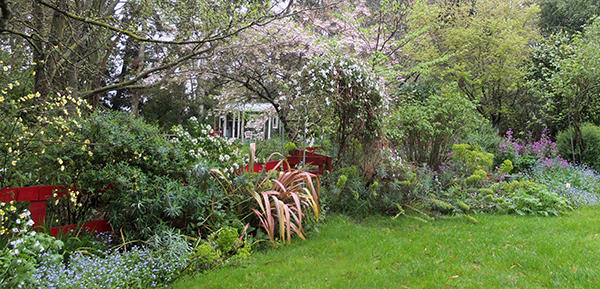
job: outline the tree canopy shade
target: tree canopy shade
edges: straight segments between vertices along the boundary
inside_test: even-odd
[[[288,133],[293,135],[288,124],[289,105],[294,103],[297,96],[295,92],[296,84],[291,87],[293,92],[288,92],[284,84],[290,80],[292,75],[303,69],[309,59],[328,54],[360,59],[367,65],[367,69],[377,72],[382,82],[395,82],[404,81],[402,67],[407,57],[402,52],[402,48],[411,38],[406,20],[407,11],[413,1],[405,0],[388,0],[377,2],[361,0],[356,2],[342,1],[323,9],[314,9],[302,11],[292,18],[277,20],[266,25],[245,30],[229,40],[227,46],[220,47],[206,64],[208,72],[225,82],[222,93],[218,98],[221,102],[256,101],[271,103],[278,114]],[[310,7],[311,3],[302,2],[295,7]]]
[[[600,92],[600,53],[600,19],[596,18],[590,25],[586,26],[582,34],[577,35],[571,43],[563,45],[562,49],[569,52],[566,57],[555,62],[556,70],[548,80],[551,87],[544,98],[546,108],[552,116],[551,120],[561,130],[569,127],[569,116],[577,128],[579,123],[588,122],[600,125],[600,103],[598,99]],[[576,136],[580,136],[579,129],[575,129]]]
[[[447,58],[433,69],[429,76],[450,82],[457,82],[460,89],[469,99],[477,104],[477,111],[485,117],[490,119],[495,126],[499,125],[507,110],[510,110],[523,90],[525,72],[521,65],[527,57],[530,43],[539,37],[536,22],[539,7],[535,5],[524,5],[509,1],[497,0],[482,0],[451,3],[442,2],[433,4],[421,3],[414,8],[411,23],[415,29],[424,28],[428,30],[414,41],[407,45],[407,50],[416,62],[424,62]]]
[[[59,0],[37,0],[9,1],[1,0],[0,5],[2,16],[0,20],[0,41],[9,48],[17,43],[26,47],[24,51],[35,65],[35,90],[45,95],[51,90],[68,88],[77,95],[90,99],[95,106],[102,104],[112,105],[111,101],[126,94],[133,99],[129,105],[136,114],[140,99],[136,91],[161,84],[175,76],[182,65],[210,57],[215,49],[223,41],[250,27],[264,24],[288,14],[289,10],[281,4],[261,1],[197,0],[177,1],[119,0],[85,0],[81,1]]]
[[[558,32],[562,30],[569,33],[582,32],[584,25],[591,23],[593,17],[600,15],[600,3],[596,0],[539,0],[541,11],[539,25],[543,32],[550,33]]]
[[[392,90],[406,83],[408,79],[415,77],[419,74],[410,70],[408,59],[409,55],[404,52],[404,46],[421,35],[422,30],[411,28],[410,15],[409,10],[421,0],[390,0],[374,1],[360,0],[358,1],[340,1],[340,4],[330,11],[310,11],[302,15],[301,21],[306,25],[312,28],[315,33],[326,37],[327,42],[331,49],[330,53],[342,56],[349,56],[359,59],[381,78],[379,80]]]

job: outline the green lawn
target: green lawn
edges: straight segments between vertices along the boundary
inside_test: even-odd
[[[307,241],[296,240],[292,245],[255,253],[247,265],[236,267],[224,267],[209,273],[178,281],[173,288],[448,288],[600,288],[600,253],[600,207],[580,209],[562,217],[531,217],[478,215],[479,224],[469,223],[463,220],[442,220],[426,224],[407,218],[392,219],[383,217],[376,217],[357,223],[345,217],[332,217]]]

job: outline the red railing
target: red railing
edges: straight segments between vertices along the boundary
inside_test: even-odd
[[[283,170],[287,170],[289,168],[288,165],[293,167],[303,163],[303,160],[306,160],[306,164],[319,167],[311,172],[318,175],[322,175],[325,170],[332,171],[332,158],[328,156],[315,153],[314,152],[318,147],[308,147],[305,153],[299,150],[295,150],[290,152],[290,156],[286,157],[287,163],[283,161]],[[255,163],[252,172],[268,171],[278,167],[279,161],[272,161],[265,163]],[[245,171],[249,171],[249,165],[247,165],[241,170]]]
[[[30,187],[0,189],[0,202],[4,202],[6,203],[11,201],[20,202],[30,202],[30,207],[31,217],[34,223],[34,227],[42,226],[45,224],[46,216],[47,200],[57,198],[69,197],[67,188],[60,186],[32,186]],[[83,224],[81,227],[89,232],[94,232],[96,233],[110,231],[112,229],[107,219],[103,220],[88,222]],[[52,228],[50,232],[51,236],[56,236],[60,233],[63,234],[72,229],[76,229],[77,225],[69,225],[65,226]],[[56,198],[54,195],[56,192]]]

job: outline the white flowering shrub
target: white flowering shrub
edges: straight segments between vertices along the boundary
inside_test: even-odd
[[[238,172],[243,166],[249,162],[249,156],[241,152],[238,148],[233,139],[228,139],[215,134],[214,130],[210,125],[201,123],[193,116],[189,121],[189,129],[187,130],[180,126],[174,126],[173,131],[176,137],[171,141],[179,144],[186,153],[188,160],[196,166],[201,163],[217,168],[226,176],[231,176]]]
[[[383,99],[379,85],[373,74],[369,71],[358,61],[351,58],[336,56],[324,56],[310,61],[289,84],[295,95],[291,119],[299,119],[299,125],[308,122],[308,132],[313,134],[325,131],[339,148],[344,148],[348,144],[354,141],[367,145],[379,135],[383,105]]]
[[[30,230],[34,223],[28,210],[17,210],[16,203],[12,202],[8,203],[0,202],[0,218],[2,218],[0,232],[0,287],[5,288],[30,288],[32,283],[35,281],[32,274],[36,271],[36,265],[42,261],[56,265],[62,260],[62,256],[58,254],[58,250],[63,246],[62,242],[46,234],[33,231]]]

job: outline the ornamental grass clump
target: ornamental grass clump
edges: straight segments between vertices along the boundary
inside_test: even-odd
[[[305,215],[305,210],[311,210],[318,222],[321,210],[319,205],[320,187],[320,183],[317,177],[313,173],[304,172],[303,168],[298,170],[292,169],[282,172],[278,172],[277,178],[271,178],[272,174],[277,173],[275,170],[270,171],[266,178],[254,189],[249,189],[249,192],[256,201],[260,210],[252,209],[259,218],[261,226],[265,229],[269,237],[270,241],[274,246],[277,233],[281,242],[290,244],[292,232],[302,239],[306,240],[306,234],[302,225],[303,218]]]
[[[257,203],[257,208],[251,208],[258,218],[260,224],[266,231],[273,246],[276,244],[277,233],[281,242],[290,244],[292,232],[302,239],[306,240],[306,234],[302,224],[305,219],[305,211],[311,210],[317,222],[321,212],[319,201],[320,193],[320,181],[313,173],[304,172],[305,167],[298,169],[289,168],[285,171],[279,172],[274,169],[268,172],[265,178],[256,185],[247,186],[246,189]],[[236,192],[223,173],[216,169],[212,169],[213,176],[221,185],[226,195],[234,195]],[[251,146],[251,157],[250,166],[254,166],[254,146]],[[283,159],[274,168],[280,167],[287,160]],[[281,155],[274,152],[269,158],[275,155]]]

